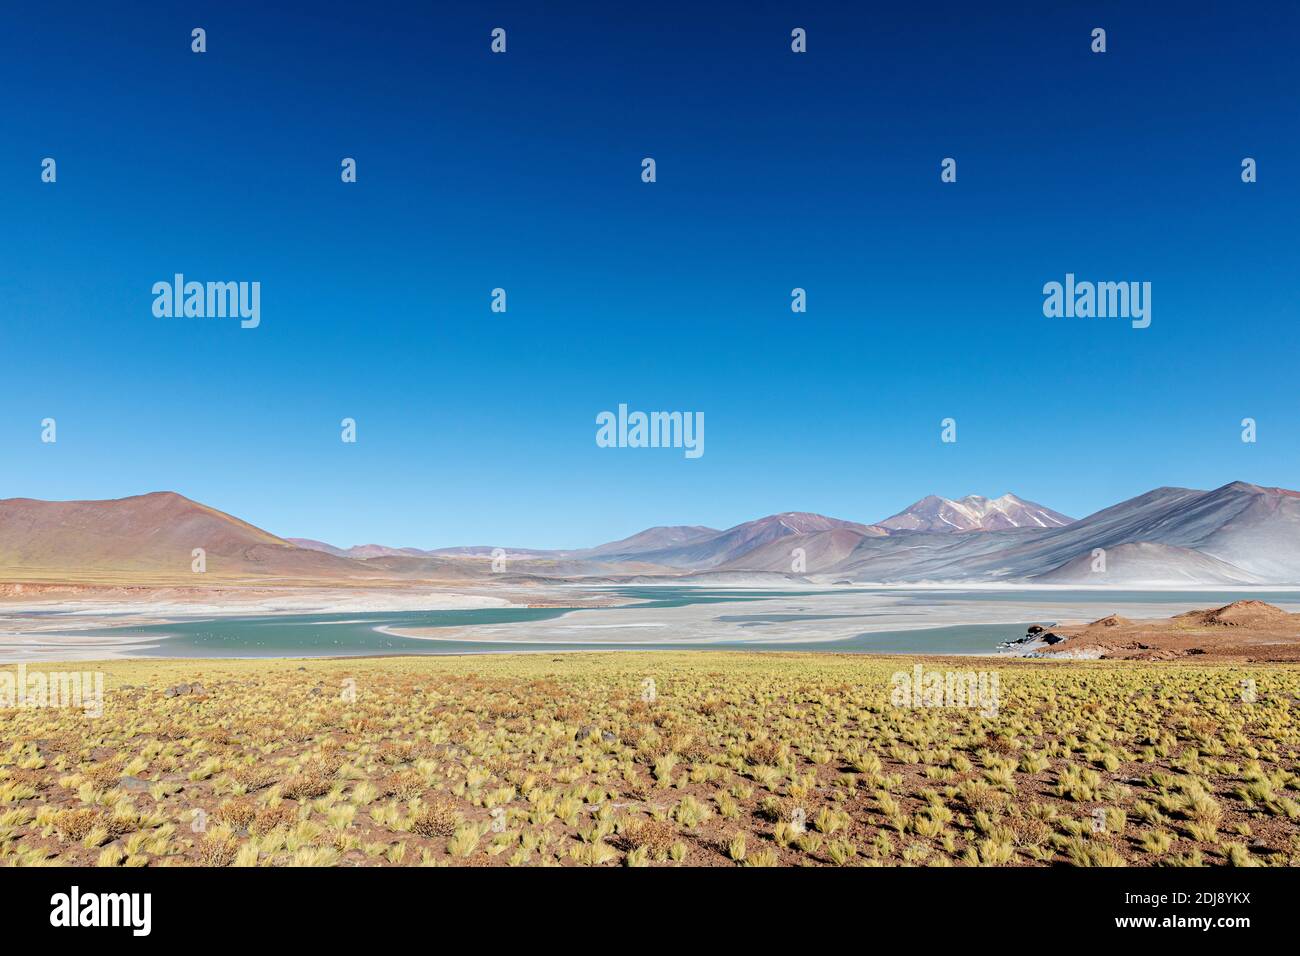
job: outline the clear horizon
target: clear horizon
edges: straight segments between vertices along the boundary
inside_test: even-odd
[[[395,548],[414,548],[428,551],[457,547],[512,546],[527,550],[548,550],[552,551],[575,550],[614,542],[655,528],[670,527],[708,527],[718,531],[725,531],[750,522],[792,514],[810,514],[869,526],[878,524],[903,513],[929,496],[925,494],[888,514],[869,519],[857,516],[828,514],[800,509],[788,509],[753,515],[738,522],[724,525],[703,523],[688,524],[680,522],[660,521],[617,536],[610,536],[577,545],[555,546],[539,543],[480,540],[427,544],[373,540],[342,542],[307,533],[287,533],[250,522],[261,529],[284,539],[311,540],[344,549],[374,545]],[[982,495],[989,500],[1010,495],[1027,504],[1042,506],[1065,516],[1076,522],[1121,502],[1117,500],[1085,514],[1075,514],[1006,491],[1003,495]],[[207,507],[217,507],[173,489],[158,489],[121,498],[139,497],[151,494],[176,494]],[[1164,489],[1173,489],[1206,492],[1217,490],[1212,488],[1197,489],[1176,485],[1164,485],[1152,488],[1132,497]],[[1257,483],[1236,479],[1224,484],[1248,484],[1275,491],[1279,486],[1261,486]],[[36,499],[68,501],[86,500],[99,501],[120,499]],[[234,518],[247,522],[241,515],[216,508]],[[1294,494],[1300,495],[1298,490],[1281,488]],[[939,496],[955,502],[961,500]]]

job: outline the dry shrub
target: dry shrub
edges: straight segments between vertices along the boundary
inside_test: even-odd
[[[416,746],[409,742],[385,742],[378,747],[377,756],[381,762],[387,764],[401,764],[413,762],[417,756]]]
[[[404,771],[388,775],[379,782],[379,788],[383,796],[394,796],[400,799],[409,799],[420,795],[428,788],[421,776],[413,771]]]
[[[454,802],[440,795],[436,795],[421,807],[415,815],[411,825],[411,831],[422,837],[450,837],[455,833],[458,822],[458,816]]]
[[[1052,827],[1044,821],[1035,817],[1018,817],[1011,820],[1010,825],[1017,845],[1032,847],[1044,844],[1052,834]]]
[[[644,800],[648,798],[653,789],[651,783],[639,774],[635,774],[625,778],[622,787],[627,794],[638,800]]]
[[[1000,790],[983,783],[971,781],[961,787],[960,792],[961,799],[972,812],[984,811],[991,811],[999,809],[1007,802],[1008,796]]]
[[[513,719],[518,718],[529,712],[525,705],[513,700],[495,701],[488,705],[487,712],[491,719]]]
[[[244,787],[246,791],[251,792],[270,786],[275,780],[275,773],[267,767],[256,764],[249,764],[236,767],[229,771],[229,776],[237,783]]]
[[[281,791],[284,797],[297,800],[312,799],[323,796],[331,790],[331,781],[316,771],[293,776],[283,784]]]
[[[31,787],[38,791],[43,791],[48,789],[50,785],[50,777],[47,770],[34,769],[11,768],[5,771],[0,771],[0,780]]]
[[[803,806],[797,801],[790,798],[783,798],[772,796],[764,799],[759,807],[758,816],[773,823],[788,822],[793,819],[795,811]]]
[[[234,862],[238,853],[239,843],[233,836],[215,833],[206,836],[198,848],[199,860],[199,865],[209,867],[225,867]]]
[[[677,831],[672,823],[651,818],[637,818],[628,822],[624,827],[620,837],[625,847],[631,849],[645,848],[652,857],[659,858],[667,855],[677,837]]]
[[[226,728],[220,727],[215,727],[200,732],[201,736],[208,742],[217,746],[229,746],[237,742],[236,738]]]
[[[699,763],[708,761],[714,755],[714,750],[704,738],[690,737],[686,743],[676,750],[686,760]]]
[[[304,773],[324,777],[333,777],[338,771],[345,761],[344,754],[337,750],[337,746],[329,748],[323,748],[321,753],[312,764],[304,767]]]
[[[248,829],[258,814],[255,807],[247,801],[233,800],[225,803],[217,810],[216,817],[221,821],[239,830]]]
[[[665,755],[672,750],[668,739],[656,733],[647,733],[641,737],[637,746],[638,754],[648,763],[653,763],[656,759]]]
[[[99,764],[85,768],[82,772],[97,790],[107,790],[117,785],[121,775],[121,769],[119,765],[113,764]]]
[[[77,841],[84,839],[89,832],[99,823],[101,814],[97,811],[88,809],[60,810],[54,815],[53,824],[55,829],[64,840]]]
[[[106,818],[102,823],[109,835],[109,839],[115,839],[138,829],[137,819],[134,813],[128,812],[124,813],[118,813]]]
[[[747,756],[748,761],[752,764],[756,765],[777,766],[788,751],[783,745],[769,739],[755,740],[749,745]]]
[[[249,827],[250,832],[256,836],[263,836],[280,826],[291,827],[297,820],[297,809],[293,806],[282,802],[278,806],[265,808],[257,812]]]

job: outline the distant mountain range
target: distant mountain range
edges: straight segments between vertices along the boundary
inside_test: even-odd
[[[279,537],[175,493],[165,492],[107,501],[49,502],[26,499],[0,500],[0,583],[47,582],[195,585],[193,549],[202,549],[208,580],[288,584],[310,583],[611,581],[665,578],[697,580],[790,579],[830,583],[1007,582],[1125,586],[1171,585],[1300,584],[1300,492],[1235,482],[1211,491],[1162,487],[1079,520],[1009,494],[993,499],[974,496],[954,500],[929,495],[883,522],[864,524],[803,512],[775,514],[722,530],[700,526],[663,526],[583,550],[540,550],[487,545],[427,550],[370,544],[343,549],[314,539]],[[493,551],[507,555],[505,573],[492,571]]]
[[[549,551],[509,548],[510,554],[608,560],[634,557],[673,567],[708,567],[739,558],[758,546],[790,536],[845,530],[872,537],[904,531],[955,531],[1000,530],[1015,527],[1060,527],[1074,520],[1035,503],[1007,494],[994,500],[972,495],[957,501],[930,495],[895,515],[871,526],[810,513],[788,512],[750,521],[724,531],[702,526],[662,526],[651,528],[624,539],[588,549],[569,551]],[[342,549],[311,538],[286,538],[291,544],[336,555],[363,559],[384,556],[489,555],[494,546],[461,547],[425,550],[368,544]]]

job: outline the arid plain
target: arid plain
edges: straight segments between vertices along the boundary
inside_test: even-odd
[[[864,656],[656,652],[296,661],[148,661],[108,663],[104,716],[91,720],[72,710],[20,710],[4,714],[6,749],[0,757],[0,857],[5,863],[121,866],[276,865],[1295,865],[1300,862],[1299,668],[1288,665],[999,661],[997,708],[899,705],[898,676],[986,667],[970,659],[877,658]]]

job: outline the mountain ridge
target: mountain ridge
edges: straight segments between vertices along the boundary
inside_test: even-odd
[[[974,495],[955,500],[930,495],[882,523],[864,524],[810,512],[783,511],[721,530],[699,525],[662,525],[590,548],[565,550],[516,549],[481,546],[428,550],[368,544],[345,549],[311,538],[283,538],[172,491],[99,501],[48,502],[27,498],[0,499],[0,581],[127,579],[192,583],[192,553],[201,547],[211,580],[277,581],[440,581],[505,580],[495,559],[504,556],[510,576],[536,581],[772,573],[828,583],[1006,582],[1130,586],[1145,584],[1300,584],[1300,492],[1235,481],[1208,491],[1164,485],[1076,520],[1008,493],[992,500]],[[945,530],[929,530],[934,520]]]

